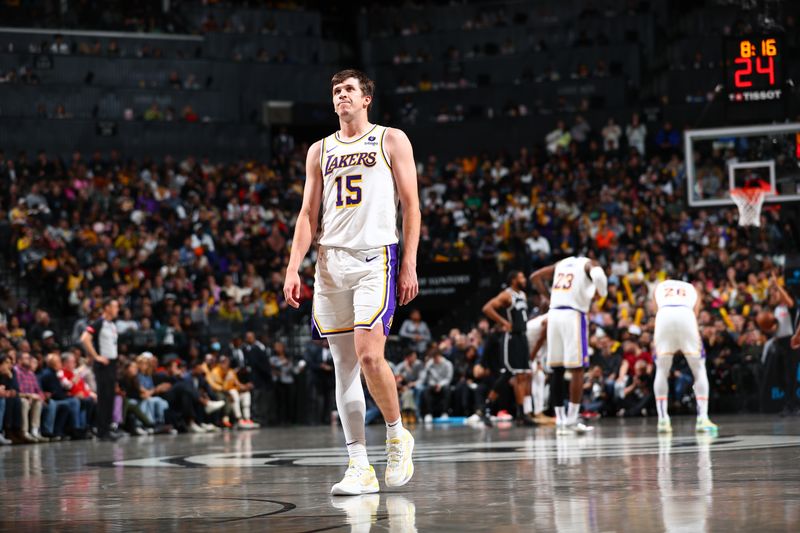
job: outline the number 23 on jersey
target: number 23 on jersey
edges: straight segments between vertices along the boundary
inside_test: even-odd
[[[554,282],[553,286],[553,290],[560,290],[567,291],[571,289],[574,277],[572,273],[558,273]]]

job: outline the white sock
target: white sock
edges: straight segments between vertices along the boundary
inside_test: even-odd
[[[395,421],[386,423],[387,435],[387,439],[398,438],[401,436],[403,428],[402,422],[402,418],[399,418]]]
[[[658,356],[656,360],[656,372],[654,382],[654,392],[656,399],[656,404],[659,420],[669,420],[668,407],[668,378],[673,362],[673,356],[668,356]]]
[[[332,337],[328,338],[335,371],[336,397],[337,408],[350,458],[356,461],[361,465],[369,465],[366,450],[365,421],[366,404],[360,376],[360,367],[356,353],[352,334]]]
[[[526,395],[523,399],[523,411],[525,415],[530,414],[533,410],[532,401],[531,397]]]
[[[553,409],[555,410],[557,425],[565,425],[567,420],[566,421],[566,417],[565,408],[562,406],[557,406]]]
[[[347,445],[348,454],[351,461],[360,466],[365,468],[369,467],[369,462],[366,447],[363,443],[355,442]]]
[[[656,402],[657,412],[659,421],[666,420],[670,419],[668,412],[668,401],[667,397],[657,397]]]
[[[706,359],[698,357],[686,357],[687,361],[692,371],[694,378],[694,389],[697,405],[697,415],[698,419],[708,418],[708,406],[709,384],[706,371]]]
[[[578,418],[580,410],[580,404],[578,403],[569,402],[568,407],[568,412],[567,419],[568,424],[573,424],[578,422]]]
[[[532,382],[533,412],[537,415],[541,413],[545,410],[545,401],[546,397],[545,392],[545,376],[543,371],[539,371],[534,374]]]

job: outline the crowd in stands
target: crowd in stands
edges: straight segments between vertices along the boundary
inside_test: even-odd
[[[59,158],[41,154],[0,154],[0,245],[6,265],[31,294],[40,296],[37,310],[7,289],[0,294],[0,347],[11,373],[4,369],[5,426],[23,430],[8,404],[13,380],[43,402],[29,402],[29,434],[40,408],[42,434],[58,437],[61,418],[80,435],[91,421],[92,384],[77,339],[108,297],[119,299],[121,417],[118,422],[136,432],[137,420],[146,428],[200,430],[237,424],[328,421],[333,410],[330,354],[321,343],[289,349],[284,341],[305,325],[313,291],[313,252],[302,265],[301,309],[290,309],[282,299],[282,282],[293,219],[302,199],[306,145],[284,134],[271,161],[244,160],[225,164],[196,159],[130,160],[116,152]],[[781,254],[800,248],[797,232],[776,210],[763,212],[761,228],[748,232],[738,226],[733,208],[691,211],[685,207],[685,169],[676,145],[644,131],[644,154],[634,129],[564,131],[553,147],[544,142],[501,156],[470,155],[447,161],[431,157],[417,163],[422,213],[420,262],[471,262],[490,274],[517,268],[527,272],[569,255],[588,255],[603,263],[609,276],[609,296],[591,311],[592,366],[586,382],[587,409],[604,414],[639,414],[651,406],[653,287],[665,277],[694,280],[702,286],[705,312],[699,317],[712,382],[712,404],[740,410],[757,388],[761,349],[768,337],[755,326],[753,318],[761,308],[792,307],[780,299],[780,276],[774,277]],[[400,326],[409,353],[396,363],[402,404],[419,415],[468,414],[478,406],[493,369],[496,345],[491,327],[476,314],[474,328],[433,339],[430,330],[447,331],[447,324]],[[690,375],[676,366],[673,379],[676,401],[687,401]],[[544,311],[539,295],[529,291],[532,313]],[[37,374],[40,393],[32,380],[18,379],[23,370]],[[258,346],[258,363],[250,363],[246,351]],[[167,402],[146,402],[157,395]]]

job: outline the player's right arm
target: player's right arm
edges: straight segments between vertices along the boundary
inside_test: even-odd
[[[490,300],[483,306],[482,310],[484,314],[496,323],[499,324],[504,331],[511,331],[511,323],[499,314],[497,310],[510,307],[513,303],[509,292],[505,290]]]
[[[533,360],[535,359],[542,347],[546,341],[547,337],[547,319],[542,321],[542,332],[539,336],[536,342],[531,350],[530,359]]]
[[[541,297],[546,298],[549,293],[545,284],[545,279],[550,279],[553,277],[556,265],[554,264],[539,269],[530,275],[529,280],[539,293]]]
[[[284,288],[284,296],[287,303],[295,308],[299,308],[300,286],[301,282],[298,272],[301,264],[311,245],[317,230],[319,214],[322,200],[322,174],[320,166],[321,141],[317,141],[309,149],[306,162],[306,179],[302,205],[296,221],[289,262],[287,267]]]

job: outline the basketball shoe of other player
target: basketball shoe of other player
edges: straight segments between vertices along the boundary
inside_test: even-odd
[[[366,467],[360,466],[351,460],[342,480],[334,485],[331,490],[331,495],[348,495],[352,496],[357,495],[375,493],[379,492],[380,488],[373,466]]]
[[[588,433],[594,430],[594,427],[590,426],[587,426],[580,422],[576,422],[569,424],[565,425],[565,429],[566,428],[575,434],[580,435]]]
[[[658,421],[657,432],[661,434],[672,433],[672,428],[670,419],[663,419]]]
[[[696,433],[717,434],[718,430],[718,426],[712,422],[710,420],[707,416],[702,418],[698,418],[696,424]]]
[[[397,438],[387,439],[386,443],[387,465],[385,473],[385,481],[388,487],[397,487],[405,485],[411,478],[414,472],[414,468],[412,458],[412,454],[414,446],[414,438],[408,430],[403,428],[401,435]]]

